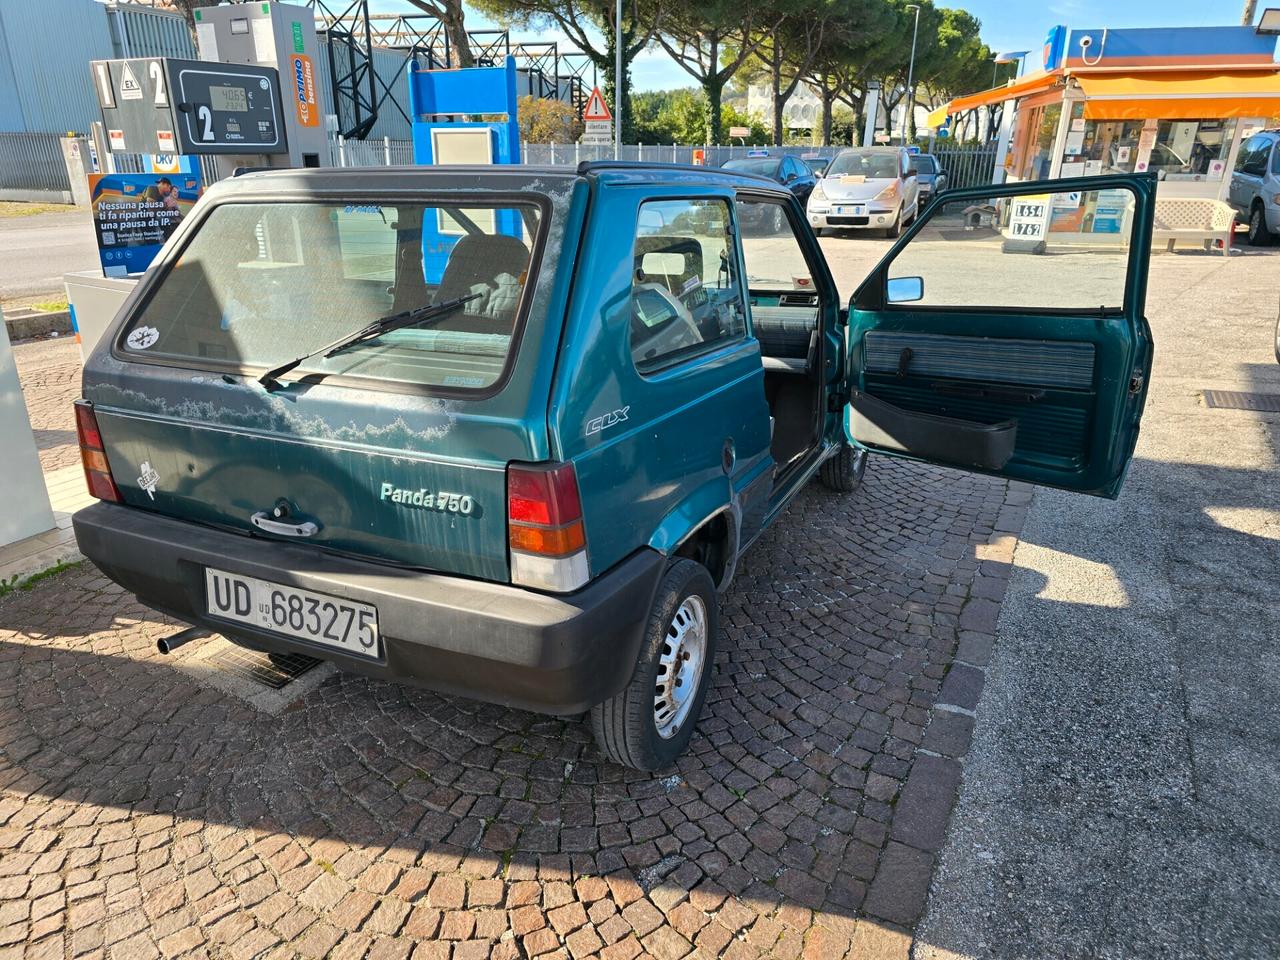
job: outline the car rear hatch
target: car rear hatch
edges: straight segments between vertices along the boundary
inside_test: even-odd
[[[307,179],[302,173],[267,175],[215,188],[125,308],[125,318],[86,365],[85,393],[94,408],[113,476],[127,505],[260,538],[284,540],[395,564],[499,581],[509,580],[506,493],[507,463],[547,458],[546,394],[552,357],[540,362],[543,349],[559,340],[559,311],[550,310],[559,253],[546,242],[549,230],[567,215],[573,180],[552,182],[563,192],[528,192],[528,177],[498,176],[478,193],[476,176],[411,173],[393,181],[362,170],[361,191]],[[314,356],[273,379],[264,372],[355,332],[381,318],[465,298],[454,310],[324,356]],[[422,178],[410,197],[404,181]]]

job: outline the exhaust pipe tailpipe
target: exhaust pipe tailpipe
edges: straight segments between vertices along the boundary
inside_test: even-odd
[[[212,634],[208,631],[194,626],[171,636],[159,639],[156,644],[159,653],[166,655],[171,653],[178,648],[194,640],[206,638]]]

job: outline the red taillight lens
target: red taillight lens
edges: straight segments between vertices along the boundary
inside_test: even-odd
[[[75,403],[75,412],[79,443],[82,449],[87,448],[99,450],[104,449],[100,433],[92,406],[89,402],[78,399]]]
[[[90,494],[99,499],[114,502],[121,502],[122,498],[111,474],[101,435],[91,403],[78,399],[75,403],[75,413],[78,437],[87,486]]]
[[[581,519],[582,513],[575,473],[572,464],[567,463],[554,466],[510,466],[508,470],[508,496],[509,518],[512,522],[559,526]]]

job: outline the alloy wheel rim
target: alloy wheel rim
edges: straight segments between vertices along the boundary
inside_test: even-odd
[[[691,711],[705,666],[707,643],[707,610],[702,598],[692,594],[684,600],[674,614],[665,636],[656,674],[653,706],[655,726],[660,737],[670,739],[682,729]]]

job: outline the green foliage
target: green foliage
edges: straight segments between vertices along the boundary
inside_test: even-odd
[[[635,127],[635,141],[642,143],[674,143],[696,145],[706,144],[705,133],[707,126],[707,100],[703,91],[691,87],[674,90],[642,92],[633,96],[632,105]],[[722,135],[718,142],[722,144],[743,142],[736,139],[730,140],[728,132],[732,126],[746,126],[752,131],[745,141],[748,145],[762,145],[770,142],[770,134],[764,123],[758,118],[750,116],[733,104],[722,102],[720,114]]]

